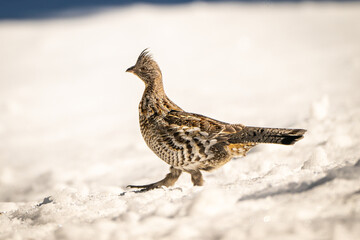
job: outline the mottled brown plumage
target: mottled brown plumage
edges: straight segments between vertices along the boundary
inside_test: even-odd
[[[170,100],[166,95],[163,88],[162,75],[159,67],[145,49],[140,55],[135,65],[126,70],[138,76],[145,84],[145,90],[139,105],[139,116],[141,133],[145,141],[151,150],[160,158],[170,165],[170,173],[165,178],[158,182],[146,185],[139,186],[129,185],[129,187],[140,188],[147,190],[163,186],[172,186],[177,180],[183,171],[190,173],[193,184],[199,186],[203,185],[203,180],[201,170],[208,171],[220,167],[229,161],[234,157],[243,156],[253,147],[259,143],[273,143],[289,145],[294,143],[302,138],[306,130],[302,129],[267,128],[245,126],[241,124],[230,124],[212,119],[202,115],[186,112]]]

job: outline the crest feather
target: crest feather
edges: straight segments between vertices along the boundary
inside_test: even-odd
[[[140,61],[144,61],[145,59],[152,60],[152,56],[149,52],[149,49],[147,48],[143,50],[140,54],[137,61],[139,63]]]

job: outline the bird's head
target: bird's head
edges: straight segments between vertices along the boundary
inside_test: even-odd
[[[126,72],[129,72],[134,74],[144,81],[146,85],[150,85],[155,83],[153,82],[160,80],[161,82],[162,75],[159,67],[155,61],[153,60],[151,55],[149,54],[148,49],[144,49],[139,56],[135,65],[127,69]]]

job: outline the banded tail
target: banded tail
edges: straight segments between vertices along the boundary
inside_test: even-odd
[[[245,127],[240,131],[231,135],[228,139],[229,143],[271,143],[278,144],[291,145],[298,141],[298,140],[302,139],[306,131],[305,129],[296,129],[274,128],[250,127]]]

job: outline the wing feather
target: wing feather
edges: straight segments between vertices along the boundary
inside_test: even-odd
[[[183,131],[192,136],[198,135],[202,138],[205,138],[209,140],[213,139],[217,139],[218,141],[227,139],[227,135],[236,133],[241,130],[245,126],[239,124],[235,125],[219,121],[199,114],[190,113],[181,111],[170,111],[165,118],[164,116],[164,120],[171,128],[182,132]]]

